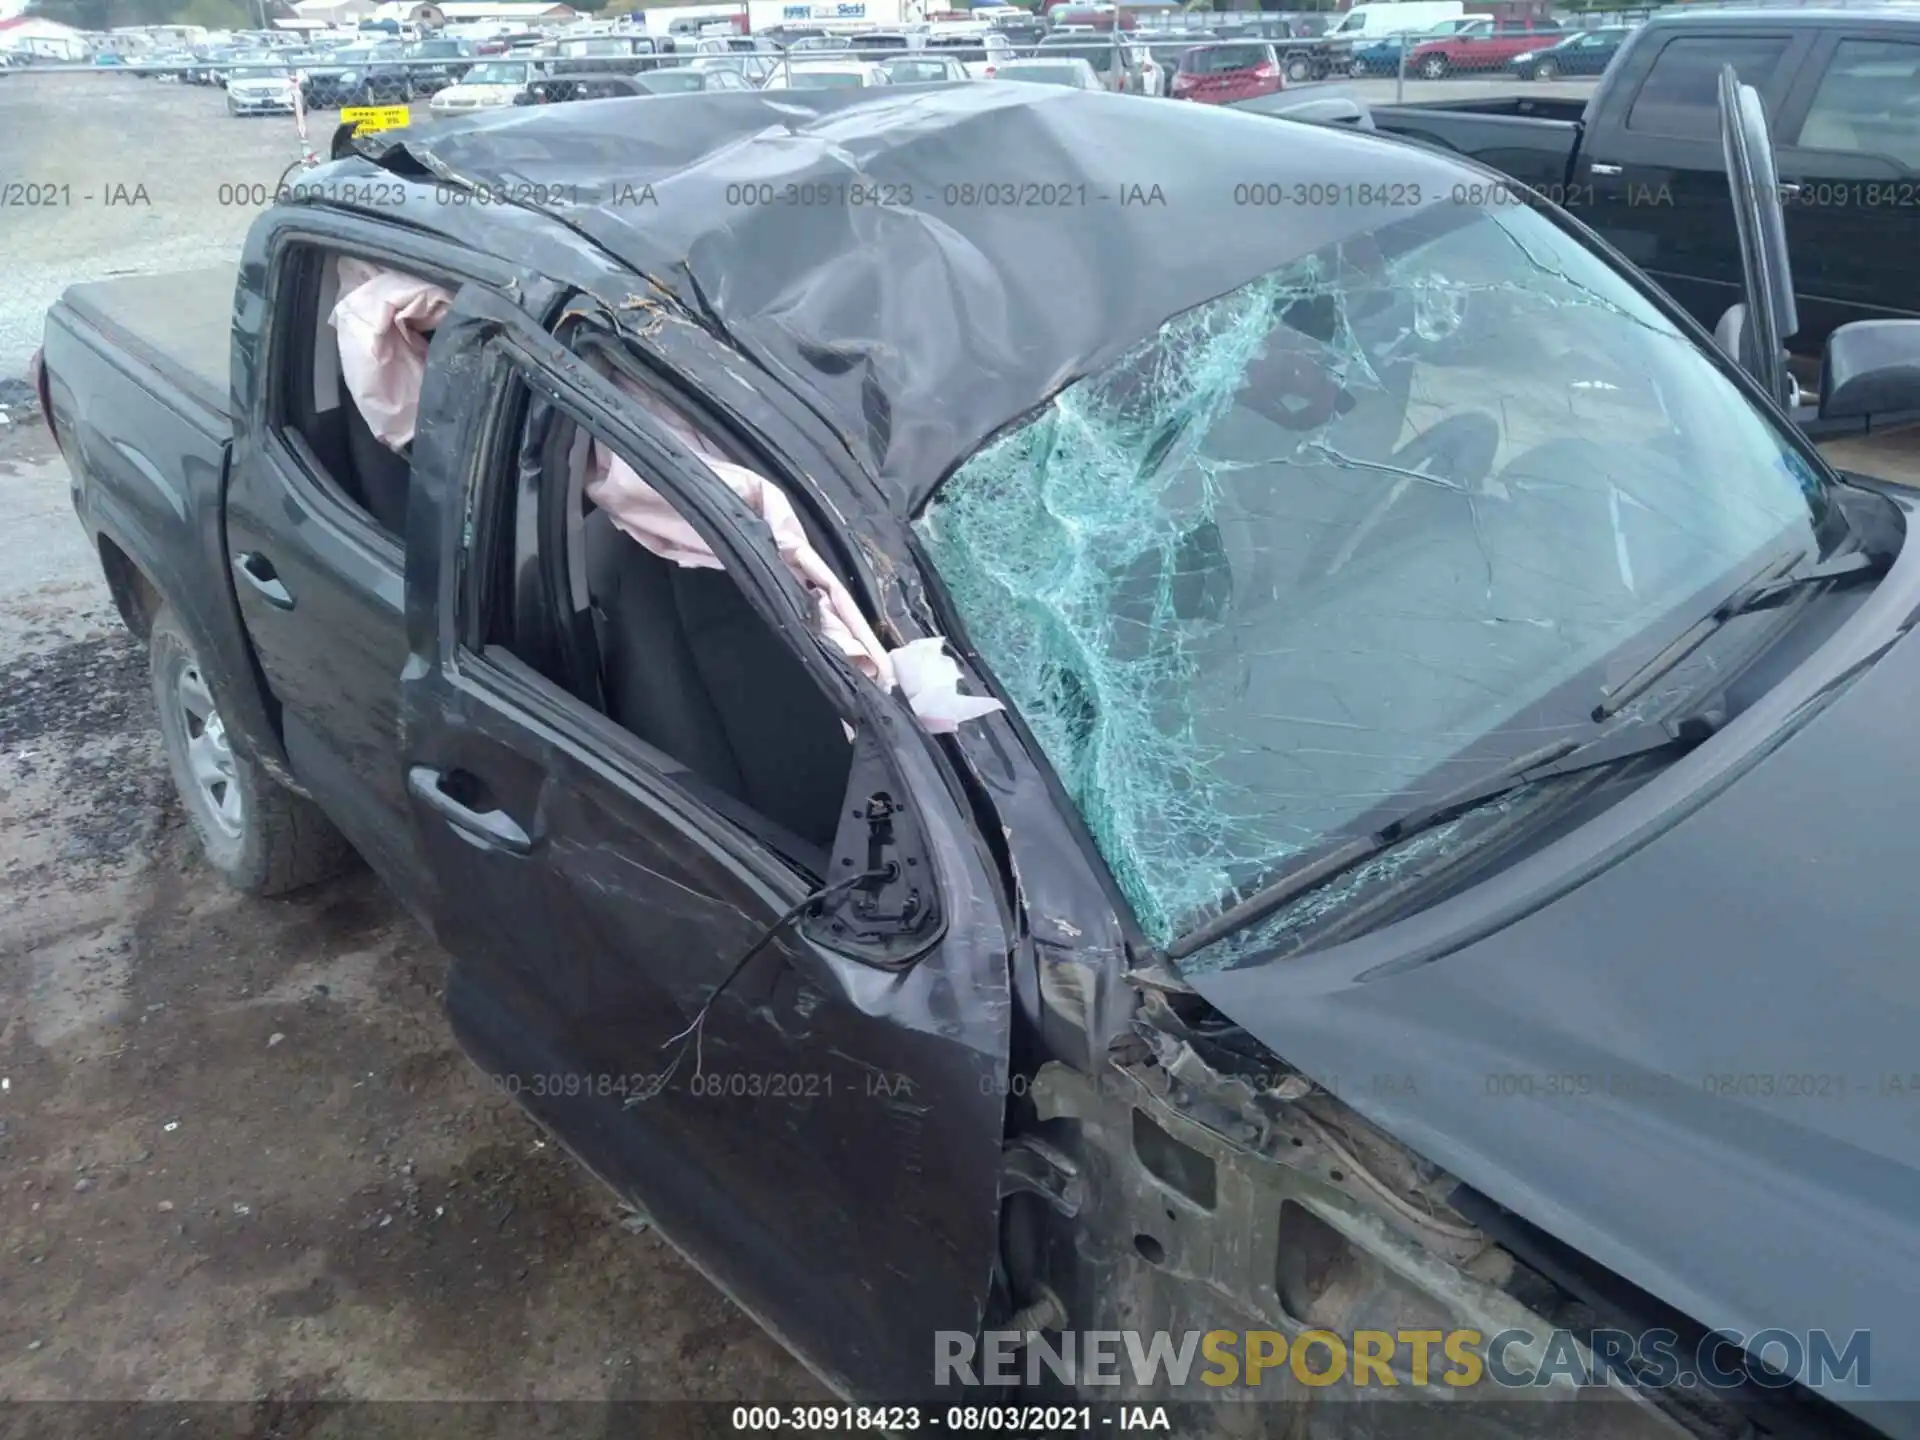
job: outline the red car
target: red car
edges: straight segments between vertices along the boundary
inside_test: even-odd
[[[1483,19],[1445,36],[1417,45],[1408,56],[1407,73],[1436,80],[1452,73],[1488,72],[1503,69],[1513,57],[1557,42],[1571,33],[1565,26],[1546,18]]]
[[[1272,94],[1285,88],[1282,67],[1274,45],[1268,43],[1240,41],[1196,46],[1182,54],[1170,91],[1172,98],[1219,104]]]

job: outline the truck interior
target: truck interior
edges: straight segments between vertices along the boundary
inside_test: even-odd
[[[543,577],[497,638],[517,658],[691,773],[675,776],[704,803],[816,877],[824,873],[850,771],[853,750],[841,717],[791,648],[777,635],[682,517],[661,515],[642,541],[589,498],[597,446],[602,472],[613,457],[607,442],[550,408],[523,406],[534,484],[519,486],[521,510],[508,530],[518,551],[509,562]],[[316,247],[290,259],[289,334],[311,339],[284,347],[282,428],[307,466],[396,539],[404,535],[410,459],[376,434],[382,414],[417,414],[419,371],[404,364],[373,366],[350,350],[368,338],[328,323],[355,263]],[[739,454],[674,411],[674,428],[693,440],[696,452],[722,463],[739,463]],[[824,571],[822,538],[809,532],[812,556]],[[658,540],[658,532],[682,536],[677,549]],[[665,402],[649,395],[642,403],[657,414]],[[386,268],[383,282],[413,279]]]
[[[314,247],[290,258],[285,272],[290,288],[279,318],[289,335],[308,339],[276,349],[283,362],[275,420],[308,468],[396,539],[404,534],[410,462],[406,455],[381,442],[347,383],[339,333],[328,322],[341,295],[340,257]]]
[[[643,544],[588,494],[614,448],[566,415],[524,398],[515,515],[503,527],[513,553],[494,557],[505,573],[533,574],[535,582],[516,587],[510,615],[496,615],[492,638],[566,691],[690,773],[673,777],[698,800],[816,878],[824,876],[850,774],[853,750],[841,716],[797,655],[748,601],[736,579],[718,563],[688,563],[688,547],[703,546],[685,520],[659,522]],[[700,431],[698,450],[717,458],[744,459],[709,431]],[[658,536],[678,529],[685,537],[679,550],[661,543]]]

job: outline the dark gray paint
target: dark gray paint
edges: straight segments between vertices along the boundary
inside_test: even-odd
[[[1434,909],[1317,956],[1193,977],[1197,990],[1268,1045],[1413,1148],[1536,1225],[1711,1328],[1872,1333],[1871,1389],[1824,1392],[1847,1405],[1920,1397],[1920,1093],[1920,970],[1913,961],[1920,906],[1909,837],[1920,802],[1910,718],[1920,706],[1920,645],[1906,638],[1795,729],[1791,717],[1822,686],[1903,631],[1920,603],[1920,557],[1909,551],[1879,590],[1821,649],[1720,736],[1581,830]],[[1775,1076],[1773,1098],[1717,1096],[1703,1082],[1720,1074]],[[1549,1076],[1591,1076],[1589,1095],[1549,1098]],[[1803,1096],[1778,1093],[1801,1075],[1845,1077]],[[1532,1076],[1534,1096],[1500,1094],[1499,1076]],[[1879,1405],[1867,1417],[1904,1434],[1905,1416]],[[1898,1075],[1905,1094],[1882,1094],[1882,1077]]]

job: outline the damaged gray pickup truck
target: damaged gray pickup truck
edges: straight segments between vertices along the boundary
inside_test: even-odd
[[[840,1395],[864,1402],[1218,1400],[1194,1434],[1821,1434],[1900,1429],[1920,1387],[1920,979],[1915,851],[1920,569],[1903,492],[1828,468],[1781,407],[1669,301],[1554,206],[1517,204],[1477,166],[1371,134],[1042,87],[969,85],[901,93],[678,96],[559,107],[380,136],[255,223],[227,323],[205,278],[76,286],[49,316],[40,383],[87,527],[127,623],[149,642],[170,763],[213,864],[257,894],[322,879],[352,844],[446,945],[450,1021],[474,1059]],[[1920,342],[1899,328],[1831,351],[1827,409],[1913,407]],[[200,285],[206,324],[170,319]]]

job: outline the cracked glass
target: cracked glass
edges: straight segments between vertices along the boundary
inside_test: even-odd
[[[1392,217],[1168,322],[1106,369],[1074,383],[970,457],[938,490],[915,526],[972,642],[1053,766],[1149,938],[1163,944],[1209,919],[1295,863],[1563,735],[1586,739],[1599,689],[1665,642],[1759,559],[1795,543],[1815,550],[1828,502],[1819,472],[1692,342],[1599,257],[1531,208],[1442,204]],[[1303,922],[1453,838],[1452,826],[1360,869],[1265,923],[1265,933]]]

